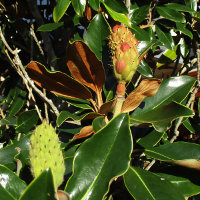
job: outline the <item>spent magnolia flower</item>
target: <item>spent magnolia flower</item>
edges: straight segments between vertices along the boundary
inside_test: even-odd
[[[112,30],[112,32],[110,36],[109,37],[109,44],[112,54],[112,60],[114,68],[114,72],[115,76],[118,80],[121,83],[125,83],[131,80],[133,76],[136,71],[139,64],[139,55],[137,47],[138,47],[138,42],[133,33],[127,28],[123,26],[119,25],[115,25]]]

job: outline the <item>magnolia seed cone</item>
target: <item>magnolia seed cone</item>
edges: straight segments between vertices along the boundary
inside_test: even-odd
[[[30,157],[31,171],[33,175],[35,178],[39,176],[46,168],[51,168],[53,176],[54,181],[55,189],[63,182],[64,173],[65,171],[64,160],[60,146],[59,138],[58,137],[55,130],[52,126],[48,124],[45,121],[35,129],[30,139],[30,147],[29,151]]]
[[[137,50],[138,43],[137,39],[135,37],[129,29],[123,26],[117,25],[115,26],[114,26],[111,34],[109,37],[109,44],[112,54],[112,58],[114,69],[114,73],[119,82],[124,83],[125,83],[131,80],[133,76],[137,69],[139,62],[138,55],[139,57],[138,48]]]

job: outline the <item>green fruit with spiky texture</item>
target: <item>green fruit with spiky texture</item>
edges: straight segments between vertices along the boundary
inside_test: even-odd
[[[61,149],[59,139],[54,128],[45,121],[43,121],[43,123],[37,127],[36,128],[33,133],[30,139],[30,147],[29,151],[30,157],[31,171],[33,175],[35,178],[39,176],[46,168],[51,168],[53,176],[54,181],[55,189],[57,189],[59,185],[63,182],[63,180],[65,169],[64,160]]]
[[[137,47],[138,45],[138,41],[129,29],[123,26],[117,25],[115,26],[114,26],[111,34],[109,37],[109,45],[111,49],[113,65],[114,67],[114,73],[119,82],[124,83],[125,83],[131,80],[133,76],[136,71],[139,64],[139,55]]]

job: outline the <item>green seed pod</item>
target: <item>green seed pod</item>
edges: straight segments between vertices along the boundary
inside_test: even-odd
[[[137,49],[138,43],[137,39],[135,37],[128,28],[124,27],[124,26],[117,25],[113,27],[113,31],[109,37],[109,45],[111,49],[112,55],[112,59],[114,68],[114,72],[115,76],[119,81],[120,82],[125,83],[131,80],[133,76],[136,71],[139,64],[139,60],[138,58],[139,54]]]
[[[31,171],[33,175],[35,178],[39,176],[46,168],[51,168],[53,176],[55,188],[56,190],[63,181],[64,173],[65,171],[64,160],[60,146],[59,138],[58,137],[55,130],[52,126],[52,125],[47,124],[45,120],[44,122],[35,129],[30,139],[30,147],[29,151],[30,157]]]

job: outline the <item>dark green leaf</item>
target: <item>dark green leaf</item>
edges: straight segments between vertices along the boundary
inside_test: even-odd
[[[29,158],[29,141],[30,135],[26,135],[26,136],[20,139],[20,141],[16,141],[11,145],[9,145],[0,150],[0,164],[3,165],[4,165],[13,170],[14,169],[16,168],[16,164],[15,157],[18,153],[18,151],[16,149],[17,146],[20,150],[20,154],[24,156],[24,159],[25,157],[28,162]]]
[[[0,185],[8,192],[14,197],[17,198],[22,194],[26,187],[26,186],[25,182],[20,179],[14,172],[4,166],[0,165]],[[1,192],[0,194],[1,196]]]
[[[186,197],[190,197],[196,195],[200,193],[200,186],[193,183],[188,179],[182,177],[170,175],[171,174],[168,174],[160,173],[156,175],[160,176],[163,180],[163,178],[171,182],[180,192],[181,193]]]
[[[82,1],[78,0],[71,0],[72,4],[77,15],[82,16],[85,9],[86,4],[86,0],[80,0]]]
[[[89,4],[94,10],[98,11],[100,7],[100,0],[89,0]]]
[[[37,124],[39,118],[36,110],[27,110],[29,111],[25,111],[18,116],[17,121],[17,125],[16,130],[19,132],[26,133],[31,129]]]
[[[55,7],[54,6],[53,15],[54,22],[58,22],[63,16],[68,8],[71,2],[70,0],[57,0],[57,3]]]
[[[150,110],[147,112],[141,112],[140,114],[136,115],[131,115],[131,120],[138,122],[147,123],[152,123],[155,129],[160,132],[164,132],[168,128],[171,126],[171,121],[179,117],[183,117],[192,116],[194,115],[193,111],[186,107],[180,104],[173,102],[172,103],[160,107],[160,106],[150,111]]]
[[[115,177],[122,175],[128,169],[130,162],[130,154],[132,151],[132,138],[130,132],[128,115],[120,114],[115,118],[106,126],[94,135],[83,143],[76,153],[74,162],[73,171],[73,175],[69,180],[67,184],[65,189],[69,194],[71,199],[76,200],[85,199],[89,199],[102,200],[103,196],[107,193],[110,181]],[[77,185],[79,186],[77,191]]]
[[[169,32],[165,32],[162,30],[156,25],[156,32],[159,40],[163,43],[166,48],[173,50],[175,47],[175,45],[172,37],[170,33]]]
[[[0,120],[0,124],[1,126],[10,125],[15,126],[16,124],[16,117],[15,116],[9,117],[9,116],[5,118]]]
[[[147,148],[145,150],[145,154],[156,159],[164,161],[173,161],[191,159],[200,160],[200,145],[198,144],[189,143],[183,142],[174,142],[176,143],[171,143],[163,145],[157,146],[159,147]]]
[[[195,133],[195,130],[192,126],[189,120],[189,118],[185,118],[187,119],[183,120],[183,122],[182,122],[185,127],[191,132],[189,133]]]
[[[136,5],[136,2],[134,6],[133,4],[131,7],[131,22],[135,25],[137,25],[141,23],[146,17],[149,11],[150,5],[144,5],[140,7]]]
[[[19,199],[20,200],[40,200],[38,199],[45,200],[55,200],[54,193],[55,189],[54,188],[53,178],[52,173],[50,169],[46,169],[42,174],[31,182]]]
[[[69,118],[74,120],[75,121],[79,121],[87,117],[90,118],[90,116],[93,118],[92,116],[100,116],[100,114],[99,113],[95,113],[91,112],[78,115],[74,113],[67,111],[61,111],[56,121],[57,126],[59,126],[63,123],[68,119],[69,119]]]
[[[109,27],[105,19],[101,13],[99,13],[94,17],[89,25],[88,29],[85,35],[84,40],[85,42],[89,47],[96,55],[98,59],[102,60],[102,54],[103,48],[106,43],[104,42],[107,40],[108,36],[110,33]]]
[[[116,21],[118,21],[127,25],[128,26],[132,25],[131,24],[131,23],[129,19],[125,14],[121,13],[119,13],[113,10],[105,4],[104,5],[106,8],[111,17]]]
[[[164,6],[171,9],[178,11],[189,12],[193,13],[195,11],[192,9],[191,8],[179,3],[167,3],[169,4],[165,4]]]
[[[140,41],[150,41],[150,38],[148,32],[143,29],[142,29],[137,26],[133,26],[131,29],[131,30],[135,35],[136,38]]]
[[[184,23],[185,22],[185,18],[184,15],[177,11],[166,7],[158,7],[157,5],[156,9],[159,14],[165,18],[173,21],[178,22]]]
[[[0,194],[1,200],[17,200],[12,196],[11,195],[11,194],[3,188],[3,187],[0,183]]]
[[[128,14],[128,11],[124,3],[122,2],[124,1],[118,0],[111,0],[113,1],[107,0],[101,0],[104,5],[105,5],[114,11],[118,13]]]
[[[139,57],[140,61],[148,51],[155,43],[155,41],[141,41],[138,46]]]
[[[105,126],[106,124],[105,120],[103,116],[99,117],[98,117],[94,119],[92,123],[93,129],[96,133],[97,132]]]
[[[141,138],[140,137],[137,141],[137,145],[138,144],[145,148],[149,147],[153,147],[154,146],[160,141],[164,134],[165,133],[156,132],[158,131],[154,130],[152,131],[145,136]]]
[[[179,42],[181,55],[185,58],[188,54],[189,52],[188,44],[186,43],[184,38],[181,38]]]
[[[174,30],[179,31],[190,37],[192,39],[193,39],[193,35],[191,31],[186,28],[186,24],[178,23],[177,21],[176,25],[176,29]]]
[[[157,199],[164,200],[184,200],[183,196],[175,186],[168,181],[166,180],[162,180],[160,177],[153,173],[140,168],[132,167],[131,166],[124,176],[124,178],[125,184],[129,192],[134,198],[134,199],[141,200],[147,199],[150,200],[159,200]]]
[[[60,22],[58,23],[51,23],[45,24],[41,26],[36,30],[38,31],[52,31],[57,29],[62,26],[64,26],[64,22]]]
[[[15,89],[17,89],[15,98],[13,100],[10,106],[9,111],[9,116],[13,116],[17,114],[22,108],[24,105],[26,101],[26,96],[27,92],[22,90],[23,89],[17,88]]]
[[[147,63],[143,60],[142,60],[139,65],[139,66],[137,70],[140,74],[146,77],[150,77],[148,78],[153,77],[153,74],[151,69]]]

